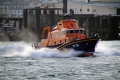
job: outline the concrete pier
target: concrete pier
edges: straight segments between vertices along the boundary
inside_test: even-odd
[[[120,32],[120,16],[116,15],[102,15],[86,14],[72,14],[74,15],[74,19],[77,19],[78,21],[79,26],[84,27],[86,30],[86,34],[90,36],[92,32],[93,33],[99,34],[100,38],[103,40],[119,40],[120,38],[119,34]],[[38,9],[32,9],[30,10],[35,10],[36,12],[36,17],[35,21],[37,22],[34,22],[36,26],[35,29],[38,36],[38,38],[40,38],[42,31],[43,28],[47,26],[55,26],[56,23],[57,25],[57,21],[61,20],[60,19],[60,16],[62,16],[62,14],[53,14],[57,11],[55,10],[58,10],[59,13],[60,9],[55,9],[56,8],[51,9],[47,8],[47,9],[40,8]],[[25,16],[25,17],[22,19],[27,21],[24,21],[24,26],[27,26],[29,28],[27,25],[29,22],[27,24],[26,22],[31,20],[28,20],[30,19],[34,16],[30,16],[29,15],[29,19]],[[44,10],[49,11],[49,14],[45,14],[41,12],[43,12],[46,11]],[[27,15],[26,13],[25,15]]]

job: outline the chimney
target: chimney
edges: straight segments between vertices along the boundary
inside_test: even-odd
[[[67,0],[63,0],[63,13],[67,13]]]

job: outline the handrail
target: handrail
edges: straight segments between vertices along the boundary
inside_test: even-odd
[[[42,34],[41,38],[42,37],[43,39],[45,31],[48,30],[48,33],[51,32],[51,28],[52,27],[48,26],[44,28]]]

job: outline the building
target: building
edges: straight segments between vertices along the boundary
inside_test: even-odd
[[[40,9],[41,3],[39,0],[34,0],[32,1],[28,4],[28,8],[32,8],[39,7]]]
[[[106,0],[68,0],[68,5],[67,3],[68,7],[67,6],[68,10],[67,12],[69,13],[69,9],[73,9],[75,12],[75,14],[91,14],[102,15],[117,14],[117,11],[120,7],[119,3],[120,5],[120,1],[118,0],[114,1],[114,0],[109,1],[109,0],[104,1]],[[55,6],[57,8],[62,8],[63,6],[63,4],[61,3],[56,3]]]
[[[0,11],[2,11],[2,13],[0,13],[2,15],[3,14],[8,16],[3,16],[1,17],[8,18],[23,18],[23,9],[32,8],[39,7],[43,7],[52,3],[50,1],[49,4],[47,0],[42,0],[42,2],[41,4],[41,0],[10,0],[12,1],[8,0],[5,0],[3,1],[4,0],[0,1],[1,6],[0,7]],[[42,5],[43,4],[45,5]]]
[[[7,6],[0,6],[0,17],[7,17],[9,13],[9,7]]]
[[[8,18],[23,18],[23,9],[24,9],[28,8],[27,4],[29,3],[24,3],[21,1],[16,2],[18,1],[12,1],[10,2],[3,2],[3,6],[8,6],[9,7],[9,11]]]

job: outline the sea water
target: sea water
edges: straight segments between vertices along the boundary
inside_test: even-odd
[[[77,52],[73,50],[70,50],[66,52],[60,51],[56,49],[42,48],[38,50],[35,50],[31,47],[32,43],[30,42],[24,42],[20,41],[22,42],[0,42],[0,80],[120,80],[120,41],[100,41],[97,46],[93,57],[73,57],[77,54],[81,54],[83,52]]]

